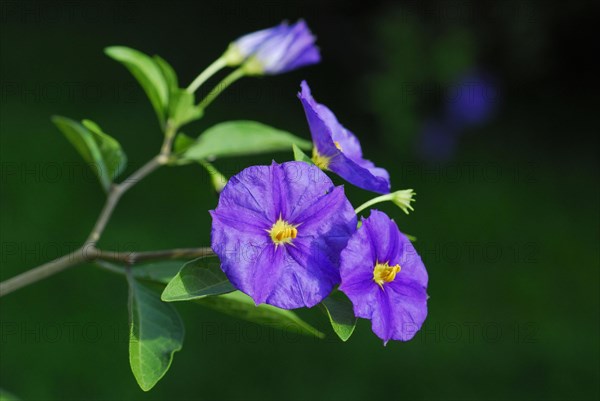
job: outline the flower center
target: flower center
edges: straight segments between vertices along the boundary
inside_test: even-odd
[[[313,147],[313,153],[312,160],[315,165],[321,169],[327,169],[329,165],[330,159],[331,158],[322,155],[317,151],[316,147]]]
[[[286,244],[290,244],[294,238],[296,238],[298,233],[297,226],[292,225],[279,217],[279,218],[268,231],[270,236],[272,240],[275,245]]]
[[[398,264],[394,266],[389,266],[389,261],[384,264],[377,262],[374,268],[373,275],[373,281],[376,282],[383,290],[383,284],[389,282],[393,281],[395,278],[397,273],[401,271],[401,266]]]

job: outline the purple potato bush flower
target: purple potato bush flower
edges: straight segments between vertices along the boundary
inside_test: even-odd
[[[274,27],[262,30],[242,36],[232,43],[224,55],[227,64],[231,66],[239,65],[246,60],[245,70],[249,75],[276,74],[286,72],[300,67],[317,63],[321,60],[319,49],[314,43],[316,39],[304,21],[302,20],[290,25],[286,22]]]
[[[384,213],[373,209],[370,216],[362,219],[362,225],[350,239],[346,248],[342,251],[340,264],[341,284],[339,288],[352,300],[355,316],[372,320],[372,331],[386,343],[390,340],[408,341],[413,338],[422,325],[427,315],[427,293],[428,275],[424,265],[409,239],[400,232],[395,222]]]
[[[318,167],[335,173],[357,187],[378,193],[384,194],[390,192],[390,180],[388,172],[384,169],[376,167],[372,162],[363,158],[360,142],[355,135],[340,124],[331,110],[325,106],[316,102],[312,96],[308,84],[304,80],[301,84],[301,91],[298,95],[304,108],[314,144],[312,160]]]
[[[356,215],[341,186],[335,187],[330,179],[315,166],[302,162],[290,162],[279,164],[274,162],[269,166],[252,166],[231,178],[220,195],[218,206],[211,214],[213,220],[211,239],[212,248],[221,260],[221,267],[234,286],[253,298],[256,304],[266,303],[285,309],[314,306],[323,300],[340,281],[339,270],[339,255],[356,229]]]

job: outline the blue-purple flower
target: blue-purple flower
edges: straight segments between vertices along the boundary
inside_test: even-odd
[[[454,84],[448,91],[448,97],[446,107],[446,120],[448,125],[459,130],[486,122],[493,114],[497,106],[499,100],[498,91],[492,79],[484,74],[471,74],[463,77]]]
[[[420,257],[407,237],[400,232],[395,222],[382,212],[372,210],[370,216],[362,221],[362,225],[350,239],[346,248],[342,251],[340,265],[341,282],[340,289],[352,300],[355,316],[372,320],[372,328],[375,334],[386,342],[390,340],[409,341],[421,327],[427,315],[427,293],[428,275]]]
[[[304,66],[317,63],[321,60],[319,50],[314,44],[315,38],[304,21],[301,20],[291,25],[284,22],[277,26],[245,35],[239,38],[231,44],[224,56],[227,65],[234,66],[246,61],[244,68],[247,74],[255,75],[283,73]]]
[[[312,96],[308,85],[304,80],[301,84],[301,91],[298,95],[304,108],[314,144],[312,159],[317,166],[325,170],[330,170],[354,185],[364,189],[383,194],[390,192],[390,181],[388,172],[384,169],[376,167],[372,162],[363,158],[360,144],[355,135],[340,124],[334,114],[325,106],[316,102]]]
[[[314,306],[323,300],[340,281],[339,270],[339,255],[356,229],[356,215],[341,186],[335,187],[330,179],[316,167],[303,162],[289,162],[280,164],[274,163],[270,166],[252,166],[231,178],[220,195],[218,206],[211,214],[213,219],[211,241],[212,248],[219,257],[222,269],[235,287],[252,297],[257,304],[266,303],[285,309]]]

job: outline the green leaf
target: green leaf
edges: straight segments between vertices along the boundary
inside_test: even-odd
[[[169,115],[169,121],[177,128],[192,121],[196,120],[202,117],[203,111],[200,107],[194,104],[194,94],[182,89],[175,89],[170,92]]]
[[[312,159],[301,150],[296,144],[292,144],[293,151],[294,155],[294,159],[297,161],[303,161],[309,164],[313,164]]]
[[[163,261],[160,261],[142,264],[131,267],[131,271],[134,277],[138,279],[152,281],[160,283],[167,284],[174,278],[185,263],[184,261],[170,260]]]
[[[223,272],[220,267],[220,262],[218,258],[213,257],[211,258],[200,258],[189,262],[184,265],[179,272],[168,284],[161,295],[161,299],[167,302],[192,300],[206,297],[206,296],[223,294],[236,291]]]
[[[53,116],[52,121],[77,150],[86,162],[92,166],[100,181],[104,189],[108,191],[113,181],[123,170],[126,164],[126,157],[119,143],[113,138],[102,131],[98,125],[89,120],[83,120],[82,124],[68,118],[59,116]]]
[[[216,192],[219,193],[223,190],[228,181],[227,177],[218,171],[211,163],[204,161],[198,161],[207,171],[210,176],[211,182]]]
[[[164,124],[169,98],[169,87],[168,80],[173,78],[165,78],[164,69],[164,65],[159,65],[159,62],[147,55],[131,48],[120,46],[114,46],[105,48],[105,53],[110,57],[117,61],[121,62],[127,68],[140,84],[148,97],[162,125]]]
[[[97,124],[90,120],[84,119],[81,124],[91,131],[103,157],[106,167],[108,170],[109,175],[113,180],[123,172],[126,166],[127,160],[126,156],[121,147],[118,141],[102,131],[100,127]]]
[[[263,325],[293,332],[301,334],[323,338],[324,334],[299,318],[294,312],[278,308],[270,305],[264,304],[256,306],[253,300],[248,296],[238,291],[222,295],[203,298],[195,301],[201,305],[234,317]]]
[[[160,69],[167,84],[169,91],[173,90],[178,89],[178,79],[176,74],[174,70],[170,64],[165,60],[157,55],[153,55],[153,59]]]
[[[158,294],[144,286],[135,280],[132,275],[128,275],[129,291],[130,331],[129,358],[132,371],[139,385],[144,391],[148,391],[162,378],[169,368],[172,362],[174,352],[179,351],[182,347],[184,335],[184,328],[182,320],[174,307],[161,301]]]
[[[155,282],[155,283],[168,284],[179,271],[185,262],[176,260],[165,260],[163,261],[149,262],[141,264],[137,264],[133,267],[130,268],[131,273],[136,279]],[[108,270],[117,274],[126,275],[127,271],[125,266],[103,260],[96,260],[94,264],[106,270]]]
[[[336,290],[321,303],[325,310],[328,316],[333,329],[338,336],[343,341],[347,341],[352,334],[356,326],[357,320],[354,314],[352,302],[347,297],[344,293]]]
[[[181,132],[176,136],[174,144],[174,153],[181,154],[179,153],[184,153],[190,147],[195,143],[195,139]]]
[[[294,144],[303,149],[311,149],[312,143],[297,137],[288,132],[277,129],[255,121],[230,121],[218,124],[206,130],[182,156],[184,160],[196,161],[224,157],[237,156],[288,150]]]

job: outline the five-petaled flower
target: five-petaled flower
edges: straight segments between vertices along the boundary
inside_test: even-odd
[[[223,56],[228,66],[235,66],[244,63],[244,68],[248,75],[275,74],[286,72],[300,67],[317,63],[321,60],[319,49],[314,44],[315,38],[304,21],[300,20],[291,26],[284,22],[277,26],[248,34],[239,38],[231,44]]]
[[[220,195],[218,206],[211,214],[213,219],[211,240],[212,248],[221,260],[222,269],[235,287],[252,297],[256,304],[266,303],[286,309],[314,306],[323,300],[340,281],[339,270],[339,255],[356,229],[356,215],[341,186],[335,187],[330,179],[316,167],[303,162],[290,162],[279,164],[273,162],[271,166],[252,166],[231,178]]]
[[[301,91],[298,95],[304,108],[314,144],[312,160],[319,167],[325,170],[330,170],[354,185],[364,189],[383,194],[390,192],[390,181],[388,172],[384,169],[376,167],[372,162],[363,158],[360,144],[355,135],[341,125],[333,113],[325,106],[316,102],[312,96],[308,85],[304,80],[301,84]]]
[[[424,264],[407,237],[400,232],[395,222],[382,212],[372,210],[370,216],[362,221],[362,225],[349,241],[347,246],[342,252],[340,266],[341,282],[340,289],[352,300],[355,316],[372,320],[373,332],[385,342],[391,340],[409,341],[421,327],[427,315],[427,292],[428,277]]]

